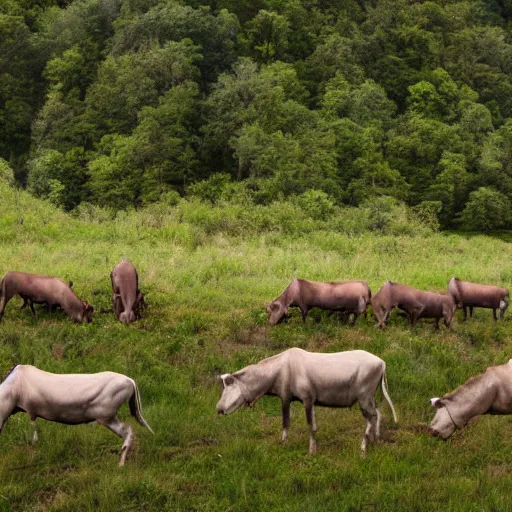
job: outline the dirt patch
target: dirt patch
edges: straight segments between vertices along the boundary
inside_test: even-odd
[[[59,361],[63,359],[65,352],[65,344],[59,343],[57,343],[52,345],[52,355],[55,360]]]

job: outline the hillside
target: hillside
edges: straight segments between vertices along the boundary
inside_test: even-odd
[[[512,135],[511,6],[509,0],[439,0],[431,1],[383,0],[265,0],[247,1],[218,0],[4,0],[0,9],[0,168],[6,162],[13,168],[17,184],[71,212],[85,202],[120,210],[151,205],[171,193],[189,196],[206,179],[210,184],[225,180],[257,205],[304,195],[313,189],[325,193],[337,205],[361,206],[385,194],[410,206],[430,207],[443,228],[484,231],[512,227]]]
[[[134,378],[140,387],[145,418],[156,432],[154,436],[135,425],[137,445],[124,469],[117,468],[120,440],[101,426],[64,426],[39,420],[40,443],[31,447],[31,425],[25,414],[13,415],[0,436],[0,510],[26,511],[111,510],[266,510],[507,510],[512,460],[509,449],[512,431],[508,417],[484,417],[445,443],[427,436],[421,426],[434,416],[428,399],[446,393],[491,364],[502,364],[510,358],[510,311],[504,321],[493,324],[490,311],[476,310],[476,318],[463,324],[459,311],[452,331],[433,332],[431,322],[423,321],[414,329],[408,329],[405,319],[393,312],[388,330],[376,331],[371,315],[353,328],[339,323],[337,318],[313,312],[304,326],[297,311],[287,324],[268,329],[263,305],[278,295],[294,275],[320,280],[366,279],[375,292],[387,278],[425,289],[444,290],[450,276],[511,287],[510,244],[493,237],[427,233],[420,237],[364,233],[352,236],[324,228],[303,233],[276,230],[230,234],[206,224],[196,203],[196,217],[184,217],[185,205],[169,206],[165,213],[145,210],[102,222],[92,217],[87,221],[73,218],[25,194],[1,186],[0,271],[15,270],[46,273],[73,280],[76,294],[95,306],[94,323],[77,326],[61,313],[39,312],[36,320],[13,298],[0,325],[0,370],[4,375],[14,364],[27,363],[52,372],[118,371]],[[289,444],[280,445],[280,406],[276,398],[263,398],[253,409],[241,410],[228,417],[215,417],[215,406],[221,392],[218,374],[235,370],[293,346],[328,352],[358,348],[372,352],[387,361],[389,388],[400,422],[394,427],[388,407],[382,402],[384,442],[370,449],[364,461],[359,454],[364,421],[357,407],[347,411],[317,407],[319,453],[307,455],[307,430],[302,405],[293,404]],[[135,262],[149,307],[142,320],[126,327],[115,321],[111,308],[109,271],[124,256]],[[126,406],[120,416],[133,424]]]

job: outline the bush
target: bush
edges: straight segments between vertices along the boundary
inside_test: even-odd
[[[422,201],[420,204],[413,208],[413,212],[417,217],[420,222],[434,231],[438,231],[440,227],[439,216],[443,207],[442,201]]]
[[[215,204],[222,201],[233,203],[245,204],[253,202],[253,193],[248,187],[247,182],[233,182],[230,175],[226,173],[214,173],[207,179],[193,184],[187,187],[187,195]]]
[[[297,202],[301,209],[309,216],[314,219],[326,220],[334,211],[334,202],[332,198],[330,198],[328,194],[320,190],[311,189],[305,192],[301,195],[297,197]]]
[[[14,175],[13,171],[7,161],[2,158],[0,158],[0,180],[10,186],[14,186]]]
[[[507,226],[511,223],[512,219],[511,203],[507,197],[503,194],[490,188],[484,187],[480,187],[479,189],[471,193],[465,207],[460,216],[461,228],[472,231],[489,231]]]

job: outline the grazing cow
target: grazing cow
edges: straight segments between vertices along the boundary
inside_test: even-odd
[[[69,316],[74,320],[81,323],[91,322],[94,308],[86,302],[78,299],[68,284],[56,277],[18,272],[9,271],[5,275],[0,284],[0,320],[2,319],[6,305],[13,296],[20,295],[28,304],[35,318],[36,314],[33,303],[46,303],[50,308],[59,305],[65,312]]]
[[[309,452],[314,453],[317,447],[315,436],[317,429],[314,406],[341,407],[350,407],[357,401],[367,424],[361,447],[364,456],[367,444],[380,437],[380,413],[376,407],[375,398],[376,389],[381,384],[383,394],[391,408],[396,423],[396,414],[387,390],[385,362],[373,354],[360,350],[349,351],[337,353],[311,353],[298,348],[292,348],[281,353],[244,368],[232,374],[222,374],[223,392],[216,408],[218,414],[230,414],[243,405],[251,406],[264,395],[277,396],[281,399],[283,427],[282,440],[287,441],[290,422],[290,405],[292,401],[301,401],[304,405],[310,432]]]
[[[485,285],[462,281],[453,276],[448,283],[448,292],[452,297],[458,308],[462,308],[464,313],[464,320],[467,320],[467,309],[469,306],[471,318],[473,315],[473,307],[489,308],[493,310],[493,319],[497,321],[496,309],[500,311],[500,318],[503,318],[505,312],[508,306],[509,298],[509,291],[505,288],[495,286]]]
[[[281,295],[267,306],[268,320],[269,325],[274,326],[286,318],[289,307],[298,307],[301,311],[304,323],[309,310],[315,307],[326,310],[344,312],[353,315],[353,325],[360,314],[366,314],[367,305],[371,303],[371,292],[366,282],[362,281],[328,282],[317,282],[294,278]]]
[[[140,318],[140,310],[145,307],[144,294],[138,289],[138,274],[133,264],[130,261],[124,260],[115,266],[110,275],[111,279],[113,295],[113,308],[117,319],[124,323],[130,323]]]
[[[512,359],[505,364],[497,366],[488,367],[484,373],[471,378],[452,392],[445,395],[441,398],[431,398],[431,405],[436,408],[436,413],[429,427],[429,432],[433,435],[446,440],[453,434],[456,429],[462,429],[472,418],[484,414],[502,415],[507,414],[512,414]]]
[[[132,428],[122,423],[117,417],[117,413],[122,404],[128,402],[131,414],[141,425],[153,432],[142,415],[139,392],[135,381],[124,375],[112,372],[105,372],[94,374],[56,374],[48,373],[30,365],[16,365],[0,385],[0,432],[10,416],[19,412],[26,412],[34,426],[33,442],[38,441],[38,434],[35,422],[37,418],[72,425],[88,423],[95,421],[110,429],[124,440],[120,454],[120,466],[124,465],[127,455],[133,444]]]
[[[456,306],[451,296],[443,294],[422,291],[408,286],[396,283],[387,280],[372,299],[373,312],[378,322],[377,326],[384,329],[387,323],[392,309],[396,306],[407,314],[410,326],[415,326],[418,319],[423,318],[434,318],[434,328],[439,329],[439,321],[442,317],[447,328],[450,328],[455,310]]]
[[[51,313],[55,309],[61,308],[59,304],[49,304],[43,301],[37,302],[32,300],[26,296],[20,295],[23,300],[23,304],[20,309],[25,309],[28,305],[33,312],[35,317],[35,312],[33,308],[34,303],[42,305],[40,309],[44,308]],[[72,290],[73,283],[72,281],[69,281],[68,285]]]

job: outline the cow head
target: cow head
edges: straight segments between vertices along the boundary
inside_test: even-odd
[[[217,414],[224,415],[230,414],[246,403],[248,403],[244,395],[243,384],[237,376],[233,374],[224,374],[220,376],[223,386],[223,391],[220,399],[216,406]]]
[[[277,301],[273,301],[268,304],[266,308],[268,315],[268,324],[272,326],[276,325],[285,319],[288,309],[289,308]]]
[[[90,323],[92,320],[92,314],[94,310],[93,306],[92,306],[85,301],[82,301],[83,306],[82,317],[82,322],[85,323],[85,322]]]
[[[446,400],[442,398],[432,398],[430,401],[432,406],[436,409],[436,413],[429,427],[429,432],[432,436],[439,437],[444,440],[447,440],[454,433],[457,428],[446,406]]]

